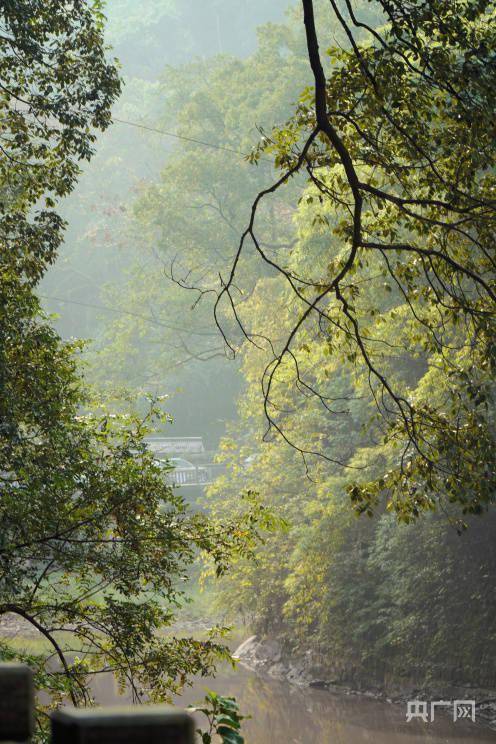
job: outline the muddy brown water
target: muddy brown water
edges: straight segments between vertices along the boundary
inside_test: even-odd
[[[431,744],[444,744],[448,742],[459,744],[474,744],[482,742],[496,742],[496,733],[466,721],[453,722],[449,715],[436,709],[436,721],[427,723],[417,720],[406,723],[406,705],[394,705],[357,695],[336,694],[323,690],[302,688],[268,677],[262,677],[240,665],[234,670],[222,670],[215,679],[199,679],[174,702],[183,707],[200,702],[208,687],[225,695],[234,695],[238,699],[243,713],[252,717],[244,723],[243,730],[246,744],[419,744],[425,742]],[[105,705],[129,702],[128,694],[120,695],[115,681],[112,676],[102,677],[95,681],[94,690],[98,703]]]

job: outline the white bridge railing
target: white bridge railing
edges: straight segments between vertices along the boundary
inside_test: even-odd
[[[172,484],[180,486],[205,486],[211,484],[217,476],[223,473],[225,469],[224,466],[216,463],[208,463],[186,468],[176,467],[167,474],[167,480]]]

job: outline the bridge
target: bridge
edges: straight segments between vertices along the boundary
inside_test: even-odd
[[[173,466],[173,470],[168,471],[166,478],[170,484],[183,487],[204,487],[210,484],[221,474],[225,471],[225,467],[221,464],[213,462],[215,452],[206,450],[204,446],[202,437],[157,437],[145,437],[146,444],[157,460],[169,463]]]
[[[167,474],[167,478],[171,484],[181,486],[206,486],[212,484],[215,478],[225,471],[225,467],[217,463],[205,463],[205,464],[191,468],[175,466],[174,469]]]

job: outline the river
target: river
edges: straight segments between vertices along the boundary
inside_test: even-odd
[[[247,744],[387,744],[419,744],[426,741],[430,744],[496,742],[496,733],[465,721],[453,722],[449,715],[437,709],[435,721],[427,723],[417,720],[406,723],[406,706],[389,704],[362,696],[330,693],[324,690],[297,687],[268,677],[262,677],[240,665],[234,670],[228,669],[220,673],[215,679],[199,680],[174,702],[183,707],[201,701],[207,687],[223,694],[236,696],[243,713],[252,717],[244,723],[243,732]],[[105,705],[126,702],[126,695],[121,696],[112,677],[97,679],[93,689],[99,703]]]

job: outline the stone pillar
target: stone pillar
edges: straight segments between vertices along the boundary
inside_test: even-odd
[[[28,666],[15,663],[0,664],[0,742],[27,742],[34,732],[34,688],[32,671]]]
[[[52,733],[52,744],[194,744],[195,739],[193,718],[185,712],[175,708],[163,705],[145,705],[141,706],[122,706],[103,708],[87,708],[83,709],[69,708],[60,709],[51,715]]]

